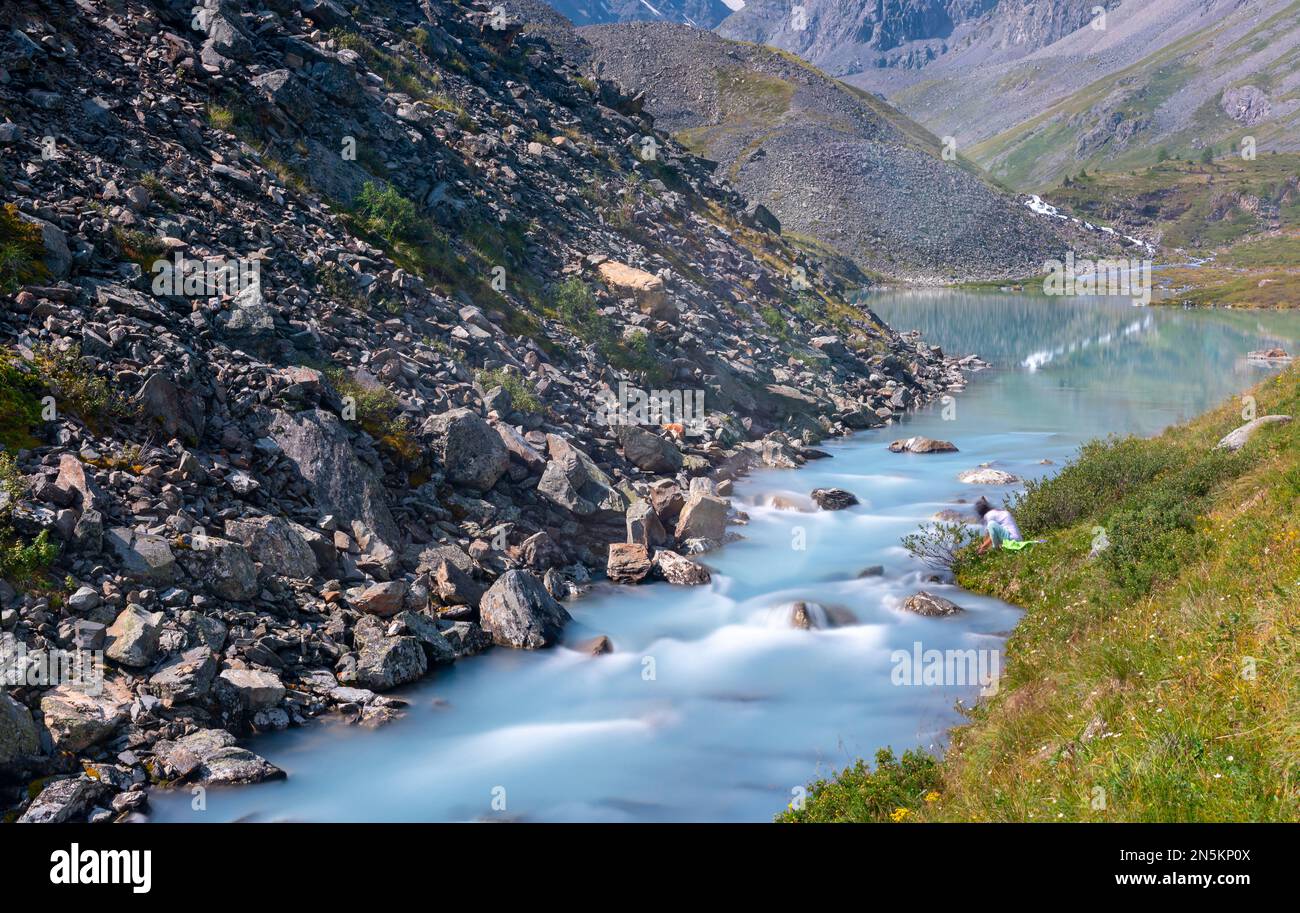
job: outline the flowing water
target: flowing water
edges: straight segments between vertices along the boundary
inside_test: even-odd
[[[922,581],[923,570],[900,547],[900,538],[936,512],[985,493],[997,501],[1011,490],[963,485],[955,474],[986,462],[1027,479],[1054,471],[1087,439],[1112,433],[1152,434],[1251,387],[1271,370],[1243,359],[1247,351],[1277,345],[1296,352],[1300,315],[1134,308],[1126,299],[1054,299],[1025,295],[932,290],[873,294],[865,301],[898,330],[917,329],[953,354],[975,352],[992,362],[947,409],[936,403],[900,424],[826,445],[835,456],[795,471],[762,471],[738,483],[735,502],[752,516],[743,541],[706,557],[715,574],[710,587],[602,588],[572,604],[568,643],[606,633],[616,652],[595,658],[562,647],[538,653],[497,649],[444,670],[399,694],[412,705],[404,718],[376,731],[327,722],[255,739],[249,746],[289,772],[288,781],[207,792],[205,811],[194,811],[188,791],[153,794],[153,820],[441,821],[445,820],[766,821],[790,802],[798,786],[885,746],[942,748],[945,731],[958,720],[954,702],[976,700],[980,685],[914,686],[893,683],[895,650],[998,650],[1020,613],[1005,603]],[[853,490],[863,505],[841,512],[802,512],[769,506],[776,493],[803,504],[814,487]],[[923,586],[969,610],[956,618],[928,619],[901,612],[897,604]],[[884,446],[894,438],[917,434],[953,440],[961,452],[929,455],[892,454]],[[808,631],[790,626],[792,601],[816,602],[815,620],[851,613],[857,623]],[[884,575],[858,578],[871,565],[883,565]]]

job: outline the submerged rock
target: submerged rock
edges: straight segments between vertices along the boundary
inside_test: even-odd
[[[957,477],[958,481],[969,484],[1005,485],[1018,483],[1020,479],[1012,474],[1001,470],[990,468],[979,468],[960,472]]]
[[[943,440],[938,440],[920,436],[916,436],[906,439],[895,440],[888,445],[888,449],[892,452],[905,452],[921,454],[928,453],[957,452],[958,448],[951,442]]]
[[[945,617],[964,612],[964,609],[946,598],[940,597],[926,591],[920,591],[906,599],[902,604],[901,609],[926,617]]]
[[[833,488],[829,489],[814,489],[810,496],[817,505],[824,510],[833,511],[846,509],[860,503],[855,494],[842,489]]]

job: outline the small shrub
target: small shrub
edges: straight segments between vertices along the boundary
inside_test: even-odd
[[[384,239],[391,245],[403,242],[411,243],[419,239],[419,220],[414,203],[404,197],[391,185],[380,185],[367,181],[353,203],[353,210],[365,231]]]
[[[45,252],[40,227],[21,218],[17,206],[10,203],[0,207],[0,294],[14,294],[23,285],[38,281],[49,274],[42,260]]]
[[[6,354],[0,353],[0,445],[12,450],[34,447],[39,443],[33,434],[42,421],[40,400],[41,386],[38,380],[11,362]]]
[[[514,373],[503,370],[484,370],[477,373],[476,380],[485,392],[500,385],[510,396],[514,408],[527,413],[538,413],[542,411],[542,405],[531,386],[526,379]]]
[[[167,249],[160,239],[136,230],[126,230],[115,227],[112,233],[117,246],[125,258],[138,264],[146,274],[152,272],[153,264],[167,254]]]
[[[96,373],[82,356],[80,347],[74,344],[64,351],[47,344],[39,346],[34,350],[35,362],[52,391],[60,408],[72,413],[88,423],[109,417],[126,415],[129,411],[126,401],[110,387],[107,381]]]
[[[905,536],[902,541],[904,548],[914,557],[932,569],[956,572],[963,557],[962,551],[980,540],[982,534],[980,530],[962,523],[928,523],[916,532]]]
[[[0,576],[15,583],[25,583],[41,572],[48,569],[57,555],[57,546],[49,541],[48,531],[42,530],[31,543],[15,542],[0,551]]]

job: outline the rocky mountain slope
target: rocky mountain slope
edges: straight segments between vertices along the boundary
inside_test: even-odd
[[[998,179],[1017,189],[1040,190],[1083,168],[1120,170],[1154,162],[1163,148],[1173,155],[1195,154],[1205,147],[1235,147],[1249,135],[1260,149],[1290,151],[1298,149],[1300,7],[1291,0],[959,0],[859,4],[835,0],[808,0],[805,27],[801,29],[785,5],[757,0],[730,16],[717,28],[722,35],[787,49],[857,86],[877,92],[935,134],[955,137],[958,149]]]
[[[728,178],[748,197],[763,204],[776,215],[785,230],[835,248],[877,274],[894,279],[941,281],[1014,278],[1039,273],[1043,262],[1074,244],[1094,245],[1097,239],[1067,239],[1051,221],[1035,216],[1014,197],[991,185],[978,170],[958,160],[944,160],[942,142],[873,96],[829,78],[797,58],[681,26],[654,22],[582,28],[579,36],[591,46],[590,70],[646,95],[646,109],[685,145],[720,163]]]
[[[376,723],[402,706],[385,692],[488,648],[536,648],[562,641],[567,600],[599,578],[707,583],[700,555],[731,536],[730,480],[754,465],[798,466],[822,437],[889,422],[915,403],[962,385],[957,364],[848,303],[823,260],[782,238],[712,168],[654,129],[638,100],[578,70],[489,4],[427,0],[207,0],[48,0],[6,4],[0,14],[0,295],[0,669],[0,803],[26,822],[127,819],[146,807],[148,785],[245,783],[284,774],[236,742],[247,733],[291,727],[331,708]],[[637,412],[650,387],[689,403],[703,395],[705,417]],[[50,661],[83,655],[99,661],[77,674]]]

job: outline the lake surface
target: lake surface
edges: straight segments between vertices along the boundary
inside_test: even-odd
[[[562,647],[538,653],[493,649],[399,692],[412,705],[404,718],[377,731],[328,722],[252,740],[249,746],[289,772],[287,782],[208,791],[206,811],[192,811],[189,792],[153,793],[151,818],[164,821],[766,821],[790,802],[802,785],[886,746],[942,748],[946,730],[960,720],[953,704],[977,699],[979,684],[894,685],[892,652],[915,649],[998,651],[1020,612],[1005,603],[922,581],[925,571],[901,548],[900,539],[938,511],[985,494],[998,501],[1012,490],[959,484],[956,473],[986,462],[1027,479],[1054,471],[1087,439],[1114,433],[1152,434],[1245,390],[1271,371],[1243,359],[1248,351],[1267,347],[1300,348],[1300,314],[1134,308],[1127,299],[1053,299],[1029,295],[926,290],[873,293],[864,301],[898,330],[918,329],[952,355],[975,352],[991,362],[947,408],[936,403],[900,424],[827,444],[834,457],[795,471],[763,471],[738,483],[735,501],[752,516],[743,541],[705,557],[715,573],[710,588],[603,588],[572,604],[568,643],[606,633],[616,652],[595,658]],[[813,487],[853,490],[863,505],[837,513],[779,510],[769,506],[772,494],[804,503]],[[852,612],[857,624],[809,631],[790,626],[790,604],[797,599]],[[969,611],[953,618],[925,619],[898,610],[898,603],[922,587],[957,602]],[[888,441],[913,434],[953,440],[960,453],[927,455],[889,454]],[[870,565],[883,565],[884,576],[857,578]]]

